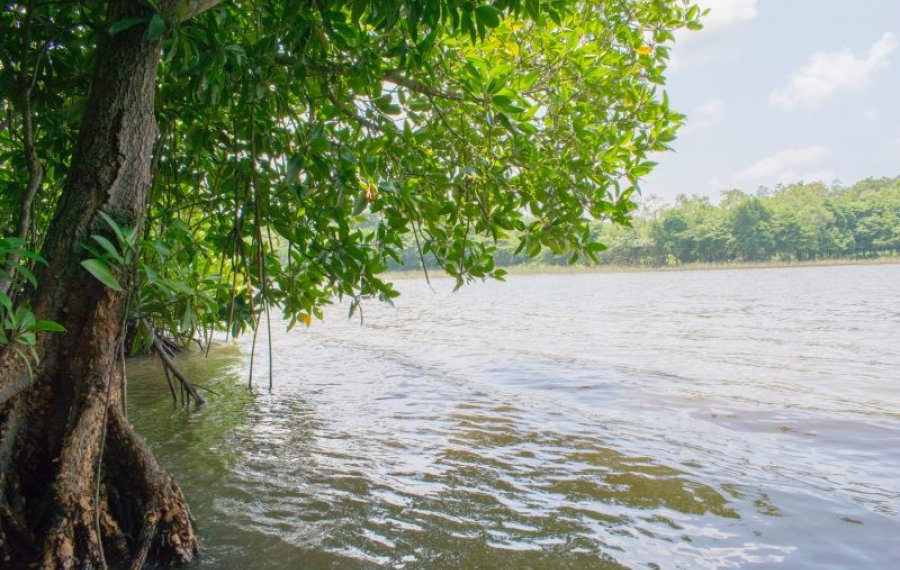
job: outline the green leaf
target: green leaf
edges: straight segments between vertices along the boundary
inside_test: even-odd
[[[0,291],[0,305],[6,309],[7,314],[13,314],[13,308],[11,300],[6,294]]]
[[[117,21],[117,22],[111,25],[108,31],[109,35],[114,36],[137,25],[143,24],[149,20],[145,17],[132,17]]]
[[[97,213],[109,226],[115,233],[120,246],[124,248],[128,243],[125,235],[121,227],[107,214],[101,210]]]
[[[189,303],[185,308],[180,325],[180,332],[190,332],[193,330],[194,316],[193,312]]]
[[[109,240],[102,236],[98,235],[92,235],[91,237],[111,256],[115,259],[120,263],[124,263],[124,259],[117,250],[116,248]]]
[[[366,208],[368,201],[365,193],[360,193],[355,199],[352,211],[353,215],[360,215]]]
[[[328,150],[329,146],[328,141],[324,136],[316,136],[310,140],[310,148],[315,152],[320,154],[324,154]]]
[[[20,329],[25,330],[31,327],[36,321],[34,314],[30,310],[23,306],[19,306],[17,310],[18,320]]]
[[[150,19],[147,30],[147,40],[152,41],[158,39],[165,32],[166,26],[165,21],[160,14],[156,13]]]
[[[497,94],[499,95],[493,95],[492,100],[495,105],[502,107],[508,107],[512,102],[509,96]]]
[[[123,290],[121,286],[106,264],[99,260],[95,259],[81,261],[81,265],[96,278],[107,287],[120,292]]]
[[[32,331],[62,332],[66,332],[65,328],[57,322],[48,320],[38,320],[34,325],[30,327]]]
[[[547,13],[550,18],[554,23],[558,25],[562,25],[562,21],[559,12],[551,8],[547,8]]]
[[[38,253],[26,248],[23,248],[18,251],[18,255],[23,258],[30,259],[41,263],[46,264],[46,262]]]
[[[36,335],[32,332],[27,332],[20,334],[16,337],[16,341],[21,344],[28,346],[34,346],[36,342]]]
[[[476,17],[478,21],[486,27],[493,28],[499,26],[501,19],[501,12],[492,6],[485,4],[475,8]]]
[[[25,277],[28,282],[34,287],[38,286],[37,285],[37,280],[35,276],[28,268],[22,265],[16,267],[16,271],[20,274]]]

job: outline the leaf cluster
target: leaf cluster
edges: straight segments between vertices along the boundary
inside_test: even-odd
[[[65,332],[65,328],[53,321],[37,319],[26,303],[16,302],[16,290],[0,290],[0,347],[12,347],[16,353],[29,367],[40,360],[35,348],[38,332]],[[44,263],[43,259],[25,246],[24,240],[13,238],[0,238],[0,279],[7,283],[15,283],[17,276],[22,276],[31,286],[36,286],[37,282],[33,273],[28,267],[30,263]],[[8,262],[12,258],[17,259],[15,263]]]
[[[154,148],[153,181],[140,238],[133,241],[132,284],[141,288],[141,310],[166,329],[185,336],[198,330],[226,329],[235,334],[257,327],[260,317],[276,306],[292,325],[310,323],[334,297],[348,297],[354,310],[367,297],[390,301],[398,293],[382,276],[411,238],[420,257],[430,256],[461,285],[472,279],[503,278],[493,259],[500,240],[515,238],[519,252],[532,257],[547,251],[591,259],[601,250],[591,226],[602,219],[621,224],[629,219],[641,178],[654,168],[649,154],[667,150],[683,117],[671,108],[663,87],[665,67],[676,29],[698,26],[699,10],[682,0],[602,0],[594,3],[559,0],[498,0],[482,3],[465,0],[327,0],[283,2],[238,0],[220,5],[184,23],[144,21],[109,22],[97,30],[98,13],[80,5],[71,14],[37,0],[4,16],[14,26],[32,22],[31,42],[0,39],[0,76],[24,75],[35,78],[34,97],[42,160],[52,167],[36,207],[35,241],[40,241],[68,154],[85,89],[57,90],[63,79],[82,87],[98,34],[122,33],[140,26],[148,36],[163,38],[157,101],[159,136]],[[112,288],[123,285],[113,266],[124,264],[126,252],[109,237],[91,240],[95,252],[84,267]],[[21,144],[0,132],[0,172],[8,188],[22,183],[13,164],[21,164]],[[0,99],[15,121],[18,109],[10,86]],[[0,219],[15,220],[12,200],[0,210]],[[34,62],[43,42],[49,42],[40,67]]]

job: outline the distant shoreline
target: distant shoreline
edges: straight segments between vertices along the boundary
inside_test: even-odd
[[[567,274],[609,273],[658,272],[706,271],[723,270],[784,268],[823,267],[862,265],[885,265],[900,264],[900,256],[886,256],[867,259],[856,259],[852,258],[802,261],[727,262],[721,263],[691,263],[667,266],[631,266],[623,265],[565,266],[542,264],[524,264],[502,267],[510,275],[544,275]],[[411,279],[425,276],[421,268],[415,269],[389,270],[385,275],[398,279]],[[431,277],[449,277],[438,269],[428,269]]]

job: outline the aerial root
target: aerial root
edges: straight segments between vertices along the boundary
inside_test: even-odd
[[[180,383],[181,389],[188,394],[188,406],[190,397],[193,397],[198,406],[204,405],[205,401],[183,372],[178,368],[160,337],[155,336],[152,345],[153,351],[159,356],[168,380],[169,376],[169,371]],[[173,398],[177,401],[175,394],[170,381],[170,388]]]

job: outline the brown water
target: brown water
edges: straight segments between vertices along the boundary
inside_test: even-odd
[[[193,379],[222,393],[199,411],[173,410],[157,366],[145,360],[130,364],[131,416],[184,486],[204,540],[203,567],[214,568],[859,568],[900,567],[900,265],[813,268],[511,277],[508,283],[477,284],[451,295],[451,282],[403,281],[396,308],[368,305],[363,325],[346,319],[346,307],[337,307],[309,330],[275,334],[275,392],[246,392],[249,340],[215,348],[210,359],[191,354],[180,360]],[[255,382],[265,384],[265,339]]]

